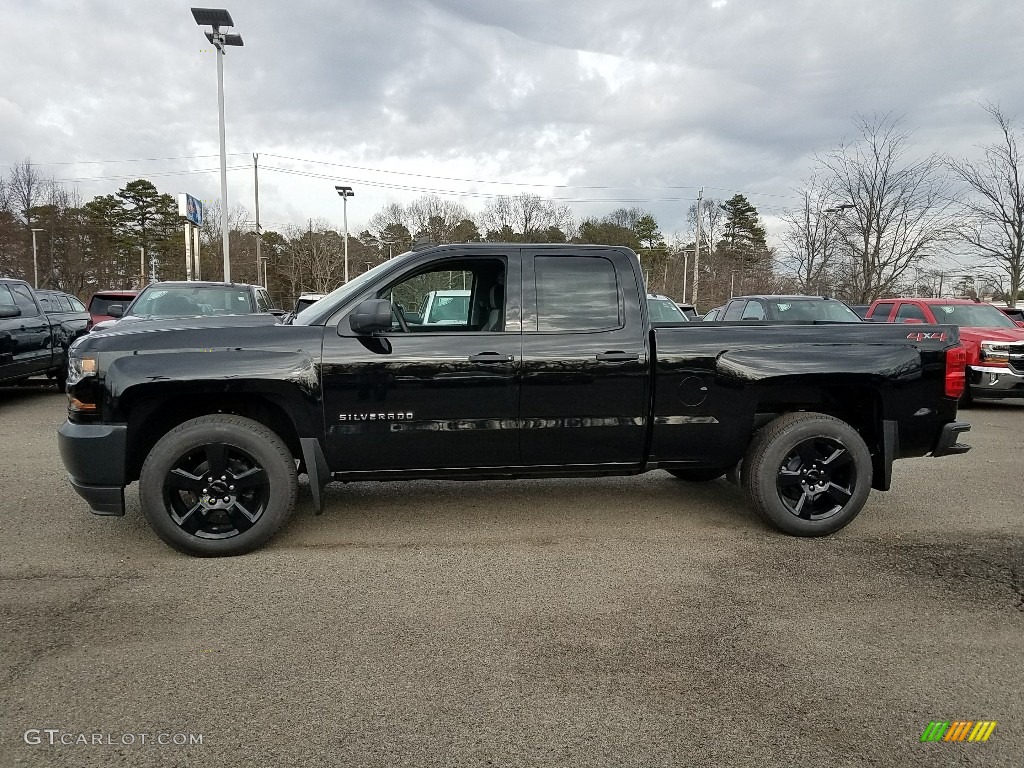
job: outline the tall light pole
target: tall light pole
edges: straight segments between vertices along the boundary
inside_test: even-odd
[[[225,9],[191,8],[192,13],[197,24],[201,26],[211,26],[213,31],[205,32],[206,37],[214,46],[217,52],[219,127],[221,187],[221,206],[224,276],[224,282],[230,282],[228,207],[226,166],[226,150],[223,81],[223,58],[226,46],[243,46],[242,37],[238,34],[228,34],[221,32],[221,27],[234,27],[230,13]]]
[[[39,285],[38,280],[38,264],[37,253],[36,232],[46,231],[42,228],[32,228],[33,257],[34,277],[33,287],[38,289]]]
[[[139,285],[140,291],[145,285],[146,268],[145,255],[145,250],[144,246],[135,246],[140,252],[140,280]]]
[[[339,196],[343,198],[344,247],[344,281],[346,284],[349,280],[348,238],[347,209],[347,198],[354,196],[353,188],[349,186],[336,185],[335,188]]]

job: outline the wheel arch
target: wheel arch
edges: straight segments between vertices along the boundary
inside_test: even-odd
[[[126,480],[130,482],[138,479],[145,460],[158,441],[177,426],[194,418],[221,413],[243,416],[264,425],[279,435],[295,458],[302,459],[300,436],[308,431],[300,427],[290,414],[294,412],[285,399],[276,393],[248,391],[244,392],[190,392],[186,394],[168,394],[144,396],[135,399],[124,413],[128,424]]]

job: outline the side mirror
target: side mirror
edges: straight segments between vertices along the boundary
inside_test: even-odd
[[[113,318],[119,318],[123,317],[125,307],[121,304],[113,304],[108,306],[106,314]]]
[[[378,331],[387,330],[392,327],[392,306],[390,302],[384,299],[371,299],[361,302],[349,316],[350,329],[357,334],[368,334]]]
[[[5,318],[10,318],[19,317],[21,314],[21,309],[17,305],[7,304],[2,304],[0,307],[0,319]]]
[[[922,324],[926,322],[918,318],[906,318],[901,321],[905,324]]]

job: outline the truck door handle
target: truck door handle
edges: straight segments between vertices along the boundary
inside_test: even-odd
[[[468,361],[473,362],[497,363],[512,362],[515,357],[508,355],[502,355],[496,352],[484,352],[469,356]]]
[[[620,351],[608,351],[608,352],[597,354],[596,359],[600,361],[635,361],[639,360],[639,354],[635,353],[627,353]]]

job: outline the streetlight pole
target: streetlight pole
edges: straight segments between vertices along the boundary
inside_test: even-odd
[[[139,286],[140,290],[144,287],[145,283],[146,268],[145,255],[145,248],[142,246],[135,246],[140,252],[140,281]]]
[[[46,231],[41,228],[32,228],[33,257],[34,277],[33,287],[38,289],[39,285],[38,278],[38,262],[37,253],[36,232]]]
[[[223,59],[225,46],[242,46],[243,42],[240,34],[228,34],[221,32],[221,26],[234,27],[233,21],[227,9],[191,8],[192,13],[197,24],[201,26],[212,26],[212,31],[204,33],[216,50],[217,58],[220,163],[221,189],[221,205],[224,281],[230,282],[228,206],[226,163],[226,148],[223,81]]]
[[[344,281],[346,284],[349,280],[348,238],[347,209],[347,198],[355,196],[351,186],[336,185],[335,188],[338,194],[343,200],[344,247]]]

